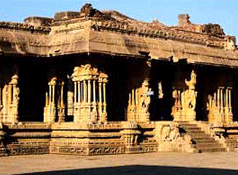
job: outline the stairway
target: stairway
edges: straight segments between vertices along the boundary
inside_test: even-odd
[[[201,130],[202,129],[195,124],[192,124],[188,122],[178,122],[179,126],[179,128],[187,134],[190,135],[195,146],[193,147],[199,152],[226,152],[227,149],[225,148],[217,141],[212,137]]]
[[[2,156],[6,156],[7,155],[6,152],[5,147],[4,149],[3,143],[2,145],[0,140],[0,158]]]

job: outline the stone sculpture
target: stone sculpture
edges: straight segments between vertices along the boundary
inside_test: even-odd
[[[182,103],[183,113],[185,120],[192,121],[196,120],[195,119],[195,112],[196,102],[197,92],[195,91],[196,79],[196,75],[194,71],[191,72],[191,77],[190,81],[189,81],[185,79],[185,82],[188,87],[188,89],[184,91],[181,95]]]

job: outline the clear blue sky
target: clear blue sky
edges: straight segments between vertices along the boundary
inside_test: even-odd
[[[217,23],[221,25],[224,30],[226,34],[236,36],[238,41],[238,0],[2,0],[0,7],[0,20],[5,21],[11,21],[22,22],[25,17],[32,16],[42,16],[53,17],[55,12],[64,11],[79,11],[82,5],[88,2],[92,3],[93,7],[100,10],[105,9],[112,9],[117,10],[131,17],[144,21],[151,21],[156,18],[161,22],[170,25],[175,25],[177,22],[177,15],[182,13],[186,13],[190,14],[190,20],[194,23]]]

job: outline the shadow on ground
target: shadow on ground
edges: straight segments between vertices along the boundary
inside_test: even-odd
[[[81,169],[70,170],[54,171],[33,173],[29,174],[38,175],[64,175],[68,174],[73,175],[79,174],[96,175],[110,175],[123,174],[130,175],[135,174],[142,175],[153,174],[180,175],[192,175],[196,174],[203,175],[221,175],[234,174],[238,174],[238,171],[234,170],[219,169],[201,168],[189,168],[183,167],[163,166],[150,166],[138,165],[134,165],[132,166],[123,166],[113,167],[101,168]]]

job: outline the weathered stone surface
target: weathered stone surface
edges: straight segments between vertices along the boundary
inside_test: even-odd
[[[188,62],[205,64],[237,66],[237,59],[238,55],[236,48],[235,39],[226,36],[218,24],[212,24],[200,25],[194,24],[189,21],[189,15],[179,15],[179,19],[178,26],[169,27],[155,22],[150,23],[138,21],[114,11],[100,11],[93,8],[89,3],[82,7],[81,12],[62,12],[56,13],[55,18],[30,17],[25,19],[25,23],[0,22],[0,26],[1,30],[0,35],[1,50],[5,53],[26,54],[35,54],[41,56],[60,55],[72,53],[91,52],[109,53],[121,55],[130,55],[139,56],[139,51],[149,51],[152,59],[162,59],[170,57],[175,57],[179,59],[187,58]],[[195,55],[200,54],[199,58]],[[9,46],[8,50],[5,46]]]
[[[237,148],[238,128],[236,123],[238,110],[236,104],[238,100],[237,87],[237,82],[238,53],[234,37],[226,35],[221,27],[216,24],[193,24],[189,19],[189,14],[178,15],[178,26],[167,26],[156,20],[149,22],[142,22],[126,16],[116,11],[100,11],[94,8],[89,4],[85,4],[79,12],[57,12],[54,18],[38,17],[27,17],[23,23],[0,22],[0,124],[0,155],[43,154],[51,153],[62,154],[87,155],[117,154],[165,151],[201,152],[206,151],[231,151]]]

